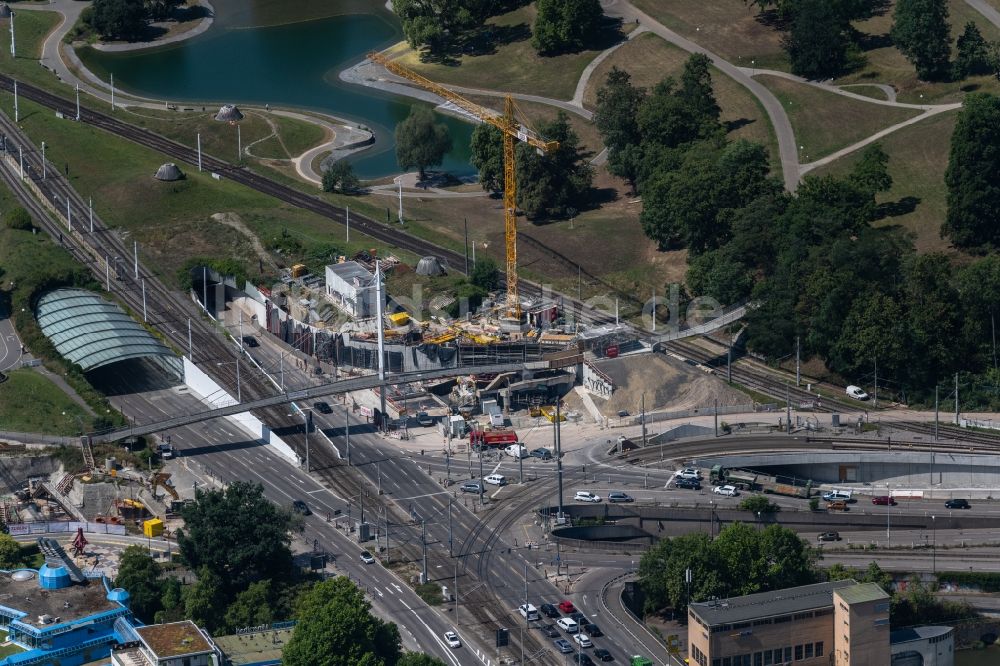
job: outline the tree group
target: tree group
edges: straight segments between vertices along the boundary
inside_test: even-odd
[[[425,172],[428,167],[441,165],[444,157],[452,148],[452,141],[446,125],[435,122],[434,112],[425,106],[413,106],[407,118],[396,127],[395,133],[397,161],[402,168],[418,167],[420,180],[425,179]]]
[[[170,17],[176,7],[183,3],[183,0],[95,0],[83,15],[83,21],[104,38],[134,41],[142,38],[149,21],[159,21]]]
[[[599,0],[536,0],[537,13],[533,29],[532,45],[543,55],[552,55],[565,52],[578,51],[593,43],[600,31],[603,19],[603,12]]]

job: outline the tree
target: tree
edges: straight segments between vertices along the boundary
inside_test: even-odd
[[[947,21],[949,13],[948,8],[948,0],[897,0],[894,12],[894,21],[890,34],[896,46],[915,67],[919,77],[924,80],[939,80],[947,76],[951,47],[950,26]]]
[[[1000,153],[994,147],[1000,143],[1000,98],[985,93],[976,93],[966,96],[952,135],[950,155],[945,175],[948,208],[942,234],[949,237],[956,246],[966,248],[987,248],[1000,246],[1000,226],[995,223],[996,210],[1000,210]]]
[[[900,304],[892,297],[877,291],[862,294],[854,300],[843,323],[842,332],[831,352],[831,362],[839,369],[850,374],[871,368],[877,363],[884,373],[891,375],[900,370],[904,369],[910,358],[907,341],[909,332],[906,325],[906,316]]]
[[[487,0],[394,0],[391,7],[401,22],[406,39],[412,48],[417,49],[425,47],[433,54],[439,54],[446,51],[470,29],[482,24],[489,13],[491,5]]]
[[[477,260],[473,266],[469,278],[469,282],[479,288],[487,292],[498,288],[500,284],[500,271],[495,261],[491,258],[487,256]]]
[[[533,30],[532,44],[540,54],[549,55],[580,50],[590,45],[600,29],[603,16],[600,0],[538,0],[536,4],[537,12]]]
[[[227,609],[225,615],[225,627],[230,632],[235,632],[239,627],[256,626],[273,623],[276,619],[274,612],[274,587],[270,579],[253,583],[245,590],[239,593]]]
[[[765,495],[755,494],[747,497],[742,500],[739,505],[740,510],[746,511],[755,514],[774,513],[780,511],[780,506],[770,501]]]
[[[444,662],[432,656],[422,653],[406,652],[397,662],[397,666],[446,666]]]
[[[292,637],[283,650],[282,663],[288,666],[394,666],[400,658],[400,637],[396,625],[381,620],[370,613],[370,604],[359,589],[348,578],[338,577],[318,583],[301,597],[296,614],[297,622]]]
[[[874,143],[865,148],[859,160],[853,167],[849,176],[849,181],[862,191],[869,193],[873,197],[878,193],[888,191],[892,185],[892,178],[888,171],[888,164],[889,158],[879,143]]]
[[[721,110],[715,98],[712,84],[710,59],[702,53],[694,53],[686,60],[681,77],[681,86],[677,93],[678,97],[683,101],[699,121],[704,124],[718,124]]]
[[[395,133],[397,160],[402,168],[418,167],[420,180],[424,180],[427,167],[441,165],[444,157],[452,148],[452,140],[446,125],[442,123],[435,123],[433,111],[423,106],[414,106],[406,119],[397,126]]]
[[[0,533],[0,569],[12,569],[22,566],[22,554],[20,544],[12,537],[5,533]]]
[[[154,21],[160,21],[165,20],[171,17],[175,8],[183,4],[183,0],[145,0],[145,7],[147,16]]]
[[[470,160],[472,164],[478,171],[479,181],[483,189],[495,193],[501,193],[504,187],[503,140],[502,130],[489,123],[479,123],[473,131],[470,144]]]
[[[238,481],[231,484],[225,489],[197,493],[195,502],[184,507],[182,514],[186,526],[177,532],[180,551],[191,568],[198,570],[204,567],[221,579],[226,594],[230,598],[254,582],[267,579],[280,580],[287,578],[291,570],[290,538],[289,534],[290,514],[265,498],[261,485]]]
[[[147,10],[143,0],[94,0],[90,12],[91,27],[106,38],[130,41],[139,39],[146,28]]]
[[[18,230],[30,231],[32,227],[32,219],[27,210],[19,206],[10,209],[4,216],[4,223],[7,228]]]
[[[989,46],[974,22],[968,21],[964,27],[963,32],[957,40],[957,57],[953,65],[953,78],[959,80],[972,75],[986,74],[990,71],[991,63]]]
[[[222,579],[206,566],[198,570],[198,583],[183,590],[184,610],[185,617],[213,632],[222,626],[222,622],[227,602],[226,587]]]
[[[133,545],[126,548],[122,553],[119,564],[118,575],[115,579],[115,586],[125,589],[129,594],[130,606],[137,617],[149,622],[154,621],[156,613],[162,609],[163,582],[160,578],[160,567],[141,546]]]
[[[323,190],[327,192],[332,192],[339,191],[346,194],[356,192],[359,186],[360,182],[358,178],[354,173],[352,165],[345,159],[339,159],[332,164],[323,172],[322,184]]]
[[[753,287],[753,274],[747,266],[732,256],[728,248],[724,248],[703,253],[689,258],[688,268],[685,282],[689,291],[694,295],[714,298],[722,304],[733,304],[743,300],[749,296]]]
[[[635,193],[641,165],[641,135],[637,119],[638,112],[646,96],[645,88],[637,88],[632,85],[630,75],[614,66],[607,76],[605,84],[598,90],[594,122],[608,151],[609,170],[612,174],[624,179]]]
[[[840,13],[835,5],[828,0],[800,0],[789,33],[785,40],[784,45],[790,57],[792,70],[795,74],[812,79],[824,78],[838,74],[847,67],[849,40]]]
[[[586,159],[589,155],[581,148],[578,136],[569,123],[569,119],[565,112],[559,111],[554,121],[539,123],[538,132],[547,140],[559,142],[559,148],[540,156],[532,146],[522,143],[516,148],[517,180],[517,204],[530,218],[559,217],[565,215],[568,208],[580,209],[590,203],[593,171]]]

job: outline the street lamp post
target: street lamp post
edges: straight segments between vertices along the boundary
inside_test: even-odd
[[[891,542],[890,525],[890,520],[892,503],[891,488],[890,484],[887,482],[887,499],[886,503],[887,509],[887,518],[886,523],[887,533],[887,542],[886,544],[888,548]]]
[[[932,532],[933,536],[932,545],[932,571],[936,576],[936,516],[932,514]]]

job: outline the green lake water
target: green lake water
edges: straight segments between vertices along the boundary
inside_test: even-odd
[[[368,51],[384,47],[401,39],[398,23],[385,12],[351,14],[265,27],[228,27],[222,17],[225,7],[219,7],[220,20],[200,36],[165,47],[128,53],[107,53],[88,48],[77,49],[82,61],[105,82],[113,72],[117,88],[152,98],[184,103],[211,102],[296,107],[326,112],[373,129],[377,144],[351,159],[359,176],[370,179],[400,172],[395,156],[393,133],[396,125],[406,117],[415,101],[339,81],[339,71],[362,58]],[[472,125],[441,114],[437,117],[449,127],[454,148],[441,168],[459,176],[475,173],[468,161]]]
[[[955,652],[955,666],[996,666],[1000,665],[1000,646],[995,645],[983,650],[960,650]]]

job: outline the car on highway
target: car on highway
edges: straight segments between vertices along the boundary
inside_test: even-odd
[[[360,554],[360,558],[364,564],[373,564],[375,561],[375,559],[371,553],[367,551],[362,551]]]
[[[861,388],[857,386],[853,385],[846,386],[846,394],[850,397],[857,400],[861,401],[865,401],[869,399],[869,395]]]
[[[594,663],[590,656],[584,653],[578,653],[573,656],[572,662],[581,666],[594,666]]]
[[[521,604],[518,609],[521,615],[529,621],[539,620],[539,614],[537,608],[529,603],[527,604]]]
[[[466,493],[472,493],[481,494],[485,492],[483,486],[479,482],[473,481],[468,482],[464,482],[460,487],[461,492]]]
[[[559,618],[560,616],[559,610],[551,603],[544,603],[540,605],[539,609],[542,614],[549,618]]]
[[[577,611],[570,614],[568,616],[582,626],[590,623],[589,619],[581,612]]]
[[[732,497],[739,495],[739,491],[737,490],[735,486],[729,485],[723,485],[721,486],[715,486],[713,489],[713,493],[725,496]]]
[[[624,492],[618,491],[613,491],[608,493],[608,501],[612,503],[627,503],[634,502],[634,498],[630,495]]]
[[[461,642],[457,634],[453,631],[446,631],[443,635],[445,641],[449,648],[457,648],[462,646]]]
[[[853,494],[852,491],[844,490],[836,490],[825,493],[822,497],[823,500],[828,502],[837,501],[851,502]]]
[[[422,411],[416,414],[416,420],[420,426],[429,427],[435,425],[435,419],[426,412]]]
[[[583,627],[583,631],[588,635],[592,637],[599,637],[603,636],[603,632],[600,630],[599,626],[593,623],[586,623],[582,625]]]
[[[533,458],[537,458],[543,461],[551,460],[553,456],[552,452],[549,449],[542,447],[532,450],[528,455]]]
[[[841,539],[839,532],[833,531],[820,533],[817,537],[819,541],[840,541]]]
[[[587,634],[583,633],[577,633],[573,636],[573,640],[583,648],[589,648],[593,646],[591,639]]]
[[[569,614],[574,613],[576,609],[572,602],[567,600],[563,600],[558,604],[558,608],[561,612]]]
[[[506,485],[508,483],[504,475],[498,474],[492,474],[485,477],[484,480],[487,484],[502,486]]]
[[[693,479],[697,480],[701,477],[700,471],[695,468],[688,467],[678,471],[675,475],[679,478]]]
[[[259,346],[259,341],[254,336],[246,335],[242,337],[242,342],[246,347],[255,348]]]
[[[556,648],[560,653],[568,654],[574,651],[573,647],[567,640],[560,638],[553,641]]]
[[[602,498],[600,496],[588,491],[577,491],[574,496],[574,501],[594,503],[602,502]]]
[[[872,497],[872,505],[878,505],[895,506],[897,503],[893,497],[886,495],[881,496],[876,496]]]
[[[675,483],[675,487],[682,489],[700,490],[701,486],[700,481],[696,479],[678,478]]]
[[[556,625],[564,631],[570,634],[576,634],[579,630],[579,624],[571,618],[563,617],[558,620]]]
[[[333,410],[328,403],[320,401],[313,404],[314,409],[324,414],[331,414]]]
[[[599,659],[601,661],[612,661],[614,658],[612,654],[608,650],[604,648],[596,648],[593,653],[595,658]]]
[[[949,509],[970,509],[971,507],[970,503],[964,499],[952,499],[945,502],[945,507]]]
[[[292,502],[292,508],[294,512],[306,516],[311,515],[311,511],[304,501],[297,499]]]
[[[828,511],[850,511],[849,507],[846,501],[840,500],[828,502],[827,507],[826,507]]]
[[[548,637],[553,638],[559,637],[561,635],[557,628],[556,628],[554,624],[541,624],[536,627],[544,634]]]

